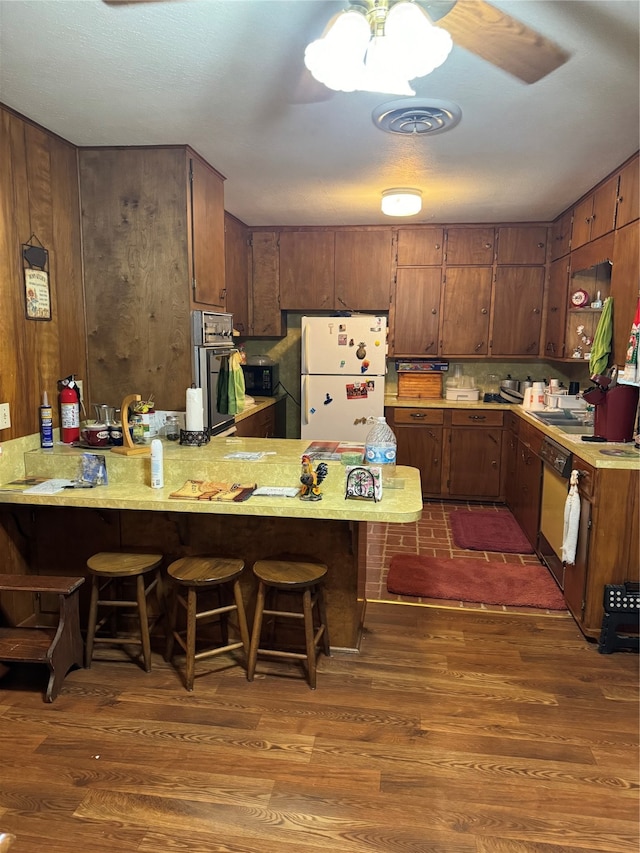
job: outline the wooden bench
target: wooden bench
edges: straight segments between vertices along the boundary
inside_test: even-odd
[[[64,577],[33,575],[0,575],[0,598],[2,592],[25,592],[35,594],[57,594],[59,598],[59,617],[57,627],[24,626],[0,627],[0,661],[13,662],[46,663],[51,672],[45,697],[50,703],[56,698],[66,674],[73,665],[83,667],[83,643],[80,630],[79,611],[79,588],[84,583],[85,577]]]

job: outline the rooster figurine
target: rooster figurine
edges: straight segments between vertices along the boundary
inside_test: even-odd
[[[302,484],[302,488],[299,496],[301,500],[317,501],[322,499],[322,495],[319,487],[328,474],[328,468],[327,464],[323,462],[319,463],[314,470],[310,456],[306,455],[302,455],[302,473],[300,479]]]

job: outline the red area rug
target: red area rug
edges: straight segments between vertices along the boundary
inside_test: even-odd
[[[492,511],[455,510],[450,513],[450,524],[455,546],[459,548],[483,551],[490,551],[506,553],[531,554],[534,550],[512,514],[508,510]]]
[[[397,555],[392,558],[387,580],[387,589],[391,593],[413,597],[459,601],[554,610],[566,610],[563,596],[547,569],[541,565],[521,565],[493,562],[471,558],[440,558],[412,555]]]

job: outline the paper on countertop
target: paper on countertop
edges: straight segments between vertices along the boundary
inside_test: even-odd
[[[264,452],[255,452],[237,451],[226,455],[222,458],[227,459],[238,459],[248,461],[258,461],[268,454]]]
[[[262,486],[255,489],[253,493],[254,496],[271,496],[292,497],[296,497],[300,491],[299,487]]]
[[[24,490],[23,494],[53,494],[59,492],[68,487],[73,485],[73,481],[66,479],[54,479],[45,480],[45,481]]]

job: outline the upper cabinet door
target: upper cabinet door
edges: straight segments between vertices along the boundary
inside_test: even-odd
[[[499,267],[496,272],[491,352],[492,356],[503,355],[538,356],[540,345],[543,294],[545,270],[541,267]]]
[[[296,232],[282,231],[279,236],[280,250],[280,291],[281,309],[286,310],[325,310],[334,308],[334,260],[335,240],[333,231],[304,231]]]
[[[574,215],[572,231],[571,246],[572,251],[587,243],[595,240],[614,229],[615,223],[618,188],[618,175],[610,179],[579,203],[574,209]]]
[[[190,163],[192,230],[193,302],[224,310],[226,302],[225,285],[224,205],[223,179],[219,174],[196,157],[191,157]]]
[[[438,334],[440,313],[441,271],[437,266],[432,268],[399,268],[391,314],[393,318],[393,337],[391,346],[394,354],[436,357],[438,352]]]
[[[389,229],[372,231],[364,230],[345,230],[335,231],[335,309],[356,309],[366,311],[389,311],[393,257],[393,232]]]
[[[451,265],[470,264],[489,265],[493,263],[494,257],[494,227],[474,227],[456,227],[447,229],[446,256],[446,264]]]
[[[571,237],[573,210],[569,210],[555,221],[551,228],[551,260],[554,261],[569,253],[571,246]]]
[[[497,264],[502,265],[544,265],[546,260],[547,242],[547,226],[504,226],[497,229]]]
[[[225,214],[225,275],[226,297],[226,310],[232,314],[234,328],[242,335],[248,334],[249,324],[249,305],[248,286],[249,282],[248,255],[248,230],[246,226],[229,214]]]
[[[616,228],[621,228],[633,221],[637,220],[640,214],[639,183],[640,183],[639,170],[640,159],[637,155],[620,173],[620,179],[618,191],[618,197],[616,223]]]
[[[428,266],[441,265],[443,258],[444,228],[428,227],[418,229],[399,229],[397,239],[397,266]]]
[[[446,280],[443,293],[443,312],[441,336],[441,352],[442,356],[467,355],[488,355],[488,349],[492,267],[449,267],[446,272]]]

